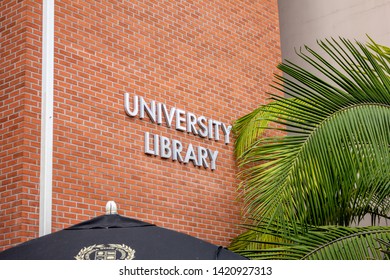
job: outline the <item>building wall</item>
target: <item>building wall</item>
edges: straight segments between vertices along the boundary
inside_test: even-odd
[[[221,140],[203,138],[168,126],[151,122],[149,118],[129,117],[124,111],[124,93],[165,104],[168,109],[172,107],[230,125],[238,118],[265,102],[275,68],[280,59],[277,0],[252,1],[236,0],[162,1],[140,0],[136,1],[55,1],[54,145],[53,156],[53,232],[75,223],[103,214],[107,200],[116,200],[121,214],[187,233],[216,244],[225,245],[241,231],[240,203],[238,199],[235,159],[233,155],[233,136],[228,144]],[[1,175],[0,250],[38,236],[39,188],[41,65],[41,3],[36,1],[1,1],[2,36],[7,38],[1,45],[1,69],[8,69],[1,76]],[[181,141],[184,151],[191,145],[219,152],[215,170],[145,154],[144,150],[145,132]]]
[[[362,42],[368,41],[367,34],[378,43],[389,46],[390,44],[390,26],[388,23],[388,17],[390,13],[390,1],[386,0],[329,0],[325,1],[321,0],[278,0],[280,20],[280,24],[282,55],[284,59],[294,59],[295,55],[294,48],[298,48],[306,44],[313,47],[318,39],[333,38],[343,37],[352,40],[358,40]]]
[[[40,77],[41,15],[40,6],[33,1],[0,1],[1,34],[0,53],[0,150],[0,249],[36,236],[38,229],[37,223],[38,219],[37,210],[39,202],[39,170],[40,122],[39,118],[40,108]]]

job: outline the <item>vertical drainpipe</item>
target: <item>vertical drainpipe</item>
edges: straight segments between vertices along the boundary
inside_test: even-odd
[[[54,64],[54,0],[43,0],[43,19],[42,60],[42,82],[41,135],[40,174],[40,200],[39,223],[39,236],[45,235],[51,232],[52,204],[52,161],[53,139],[53,96]]]

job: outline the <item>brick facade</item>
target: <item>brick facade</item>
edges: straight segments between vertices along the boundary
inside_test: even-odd
[[[69,1],[55,1],[54,129],[53,172],[53,232],[104,213],[105,204],[109,199],[117,202],[120,214],[184,232],[219,245],[225,245],[240,232],[240,204],[237,200],[237,170],[233,153],[233,137],[229,144],[178,130],[163,123],[159,126],[148,118],[130,117],[124,112],[124,93],[165,104],[168,109],[172,107],[230,125],[234,120],[266,102],[266,94],[280,56],[277,0],[152,1],[148,0],[126,1]],[[18,1],[7,0],[0,3],[1,18],[0,105],[0,250],[38,236],[41,85],[42,1]],[[145,132],[179,140],[186,150],[190,144],[219,152],[215,170],[143,153]]]

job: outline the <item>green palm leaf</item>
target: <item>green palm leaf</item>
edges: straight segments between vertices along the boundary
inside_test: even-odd
[[[273,106],[275,102],[271,102],[270,104],[259,107],[250,113],[244,116],[237,120],[234,126],[234,134],[237,135],[235,143],[235,155],[239,158],[253,145],[260,136],[264,134],[270,122],[274,120],[278,113],[274,106]]]
[[[238,120],[236,128],[237,138],[242,144],[236,145],[238,154],[242,155],[240,164],[248,167],[240,174],[242,181],[241,188],[248,215],[260,220],[266,218],[271,221],[276,220],[285,225],[290,224],[297,230],[297,224],[310,225],[325,225],[329,224],[346,225],[361,218],[367,213],[388,217],[389,208],[390,178],[390,80],[387,59],[378,59],[380,53],[372,51],[361,43],[341,39],[317,42],[326,54],[326,58],[308,47],[298,53],[299,57],[319,73],[315,74],[289,61],[278,66],[288,76],[276,76],[275,88],[292,97],[287,99],[275,96],[272,110],[266,109],[268,115],[266,119],[285,126],[284,131],[293,132],[283,137],[265,137],[254,141],[259,135],[255,125],[251,127],[244,119]],[[253,112],[252,119],[258,114]]]
[[[384,68],[384,71],[390,72],[390,69],[388,64],[390,63],[390,48],[382,45],[377,44],[375,41],[370,38],[370,42],[368,45],[368,47],[376,53],[375,57],[380,65]]]
[[[276,223],[270,224],[260,224],[256,226],[248,226],[249,231],[243,235],[238,237],[233,243],[231,249],[244,256],[254,259],[275,259],[328,260],[347,260],[390,259],[388,252],[389,246],[385,240],[390,240],[390,227],[343,227],[333,226],[311,227],[304,231],[295,232],[291,225],[282,234],[279,229],[280,225]],[[267,238],[254,238],[254,236],[264,236]],[[279,242],[270,241],[271,237]]]

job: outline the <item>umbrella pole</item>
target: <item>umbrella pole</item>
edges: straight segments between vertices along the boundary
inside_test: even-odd
[[[117,206],[115,202],[113,201],[108,201],[106,204],[106,213],[107,215],[118,214],[117,210]]]

